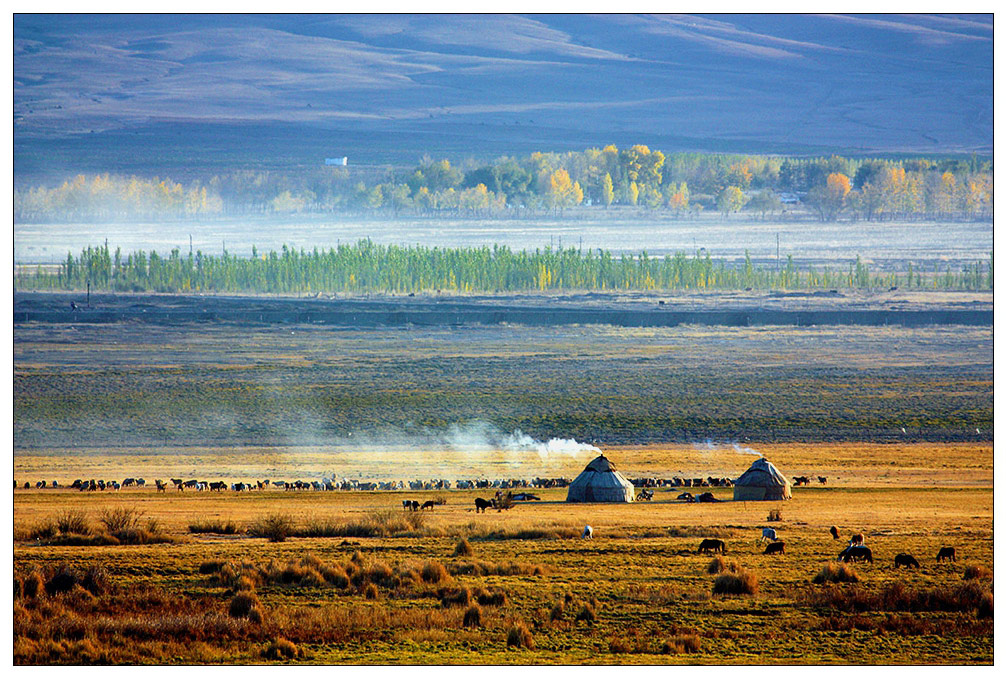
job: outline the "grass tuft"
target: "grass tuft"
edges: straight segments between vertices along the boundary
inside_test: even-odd
[[[738,565],[737,569],[731,572],[724,572],[715,578],[712,590],[714,594],[752,595],[758,592],[758,581],[756,575],[752,572]]]
[[[851,582],[859,582],[860,578],[856,571],[847,563],[840,563],[830,562],[825,564],[813,579],[813,583],[817,584],[828,583]]]

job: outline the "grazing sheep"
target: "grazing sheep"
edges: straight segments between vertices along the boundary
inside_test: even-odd
[[[593,533],[592,527],[590,525],[586,525],[581,535],[581,539],[592,539]]]
[[[777,535],[775,529],[765,527],[762,531],[762,540],[768,539],[774,542],[778,540]]]
[[[941,562],[945,560],[956,562],[956,551],[954,547],[942,547],[938,553],[936,558],[937,562]]]
[[[832,536],[835,540],[839,539],[839,531],[837,527],[836,526],[831,526],[830,531],[830,532]]]
[[[894,561],[894,567],[904,566],[909,569],[914,568],[918,569],[920,566],[917,560],[909,554],[902,553],[895,556]]]
[[[767,544],[765,551],[763,553],[764,555],[777,554],[785,554],[785,541],[776,541],[771,543]]]
[[[697,550],[697,554],[707,553],[705,554],[720,553],[725,554],[726,552],[725,544],[722,540],[716,539],[704,539],[701,543]]]

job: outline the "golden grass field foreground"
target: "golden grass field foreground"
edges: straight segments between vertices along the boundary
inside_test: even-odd
[[[542,500],[516,504],[510,511],[475,513],[473,499],[493,491],[367,492],[156,492],[152,487],[101,492],[21,489],[14,492],[15,568],[15,663],[198,663],[642,664],[805,663],[932,664],[992,663],[993,654],[992,592],[993,542],[992,445],[844,445],[758,445],[787,475],[829,475],[828,484],[795,488],[792,501],[688,504],[674,500],[680,490],[658,489],[653,501],[630,504],[565,504],[565,489],[535,490]],[[60,455],[17,456],[17,477],[120,477],[195,469],[195,477],[215,479],[214,467],[235,471],[228,478],[249,479],[274,466],[278,451],[251,451],[244,466],[235,451],[198,450],[184,458],[150,453],[121,456],[80,455],[71,467]],[[755,457],[732,452],[716,462],[696,447],[666,446],[618,447],[605,451],[627,475],[711,475],[719,463],[739,474]],[[875,560],[840,567],[835,556],[856,531],[863,534]],[[781,555],[763,555],[762,527],[774,527],[786,548]],[[703,538],[721,539],[728,549],[720,560],[695,552]],[[445,500],[428,511],[404,512],[404,498]],[[894,556],[911,553],[920,563],[919,569],[894,568]],[[575,475],[589,458],[562,465],[556,475]],[[957,562],[936,562],[937,552],[955,546]],[[311,469],[317,450],[305,452],[295,469]],[[592,541],[578,538],[586,523],[595,530]],[[712,488],[718,498],[730,500],[731,488]],[[196,465],[203,457],[223,462],[217,467]],[[347,463],[345,476],[365,468]]]

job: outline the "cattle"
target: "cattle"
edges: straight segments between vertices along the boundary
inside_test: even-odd
[[[60,487],[59,486],[58,482],[55,480],[54,479],[51,483],[51,487],[56,488]]]
[[[71,485],[71,489],[80,489],[82,485],[82,480],[80,479],[75,479]]]
[[[109,486],[113,489],[117,491],[119,490],[121,486],[119,482],[117,481],[112,481]]]
[[[209,483],[209,491],[221,491],[226,490],[227,486],[226,482],[222,481],[218,481]]]
[[[146,481],[142,478],[137,478],[136,481],[136,485],[139,487],[144,487],[146,483]]]
[[[704,539],[700,544],[697,551],[698,554],[707,553],[707,554],[716,553],[720,553],[725,554],[726,552],[725,544],[722,540],[716,539]]]
[[[171,482],[175,485],[178,491],[184,491],[184,481],[181,479],[171,478]]]
[[[835,526],[831,526],[830,530],[830,533],[835,540],[839,539],[839,531],[837,527]]]
[[[939,551],[936,557],[937,562],[941,562],[945,560],[956,562],[956,551],[954,547],[942,547]]]
[[[23,487],[23,489],[30,489],[30,483],[27,481],[25,481]]]
[[[540,497],[536,495],[529,493],[518,493],[511,498],[515,501],[540,501]]]
[[[592,539],[593,535],[593,530],[590,525],[586,525],[583,530],[581,535],[581,539]]]
[[[429,500],[425,502],[420,506],[420,510],[423,510],[428,509],[432,510],[434,505],[435,505],[435,501]]]
[[[818,480],[820,484],[826,484],[827,482],[827,477],[822,476],[818,476]]]
[[[701,503],[713,503],[721,501],[714,496],[711,492],[706,492],[699,495],[696,500]]]
[[[849,544],[851,546],[863,546],[865,543],[865,539],[863,533],[858,533],[853,535],[850,539]]]
[[[838,560],[848,562],[860,560],[866,561],[872,563],[873,559],[872,551],[868,547],[862,546],[849,546],[841,552],[838,557]]]
[[[131,478],[126,478],[122,481],[121,486],[124,487],[128,487],[133,486],[136,482],[135,478],[129,477]]]
[[[231,489],[237,492],[244,491],[247,487],[245,483],[239,482],[240,483],[235,483],[231,485]]]
[[[36,483],[36,489],[43,489],[45,488],[47,484],[45,480],[41,480]]]
[[[766,548],[763,553],[763,555],[778,554],[785,554],[785,541],[776,541],[771,543],[767,544]]]
[[[481,512],[484,513],[486,509],[492,507],[493,503],[491,500],[486,500],[478,497],[474,500],[475,504],[477,513]]]
[[[642,489],[636,498],[640,500],[648,501],[652,500],[654,494],[652,490],[646,489]]]
[[[405,510],[418,511],[420,507],[419,501],[414,500],[403,500],[403,509]]]
[[[914,568],[918,569],[920,566],[917,560],[909,554],[902,553],[895,556],[894,561],[894,567],[897,568],[901,566],[904,566],[909,569]]]
[[[184,482],[184,487],[192,489],[196,489],[200,483],[195,479],[191,479]]]
[[[155,482],[156,488],[158,492],[164,492],[166,489],[166,483],[160,479],[156,479]]]
[[[677,499],[682,500],[688,503],[692,503],[695,502],[695,497],[690,493],[686,492],[678,495]]]
[[[810,485],[810,477],[799,476],[799,477],[795,476],[793,479],[793,486]]]
[[[762,538],[763,540],[767,539],[774,542],[777,541],[777,535],[775,529],[765,527],[762,531]]]

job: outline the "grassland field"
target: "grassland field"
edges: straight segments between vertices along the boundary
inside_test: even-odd
[[[341,663],[366,664],[775,664],[779,663],[988,664],[993,662],[992,580],[993,556],[992,329],[979,327],[724,327],[624,328],[604,326],[341,329],[283,325],[25,325],[14,327],[14,477],[18,482],[145,476],[149,486],[102,492],[20,488],[13,493],[15,664],[113,663],[180,664]],[[653,501],[622,505],[566,504],[564,489],[537,490],[540,499],[500,512],[475,513],[473,499],[493,491],[305,492],[155,492],[152,479],[260,480],[574,477],[594,454],[588,450],[556,454],[496,449],[490,442],[517,429],[541,441],[570,437],[600,447],[627,477],[737,477],[760,452],[788,475],[828,476],[828,483],[796,488],[791,502],[733,502],[730,488],[711,488],[722,503],[688,504],[675,499],[681,490],[657,489]],[[814,583],[828,565],[839,579],[835,557],[853,532],[863,532],[876,560],[850,565],[856,581]],[[721,538],[728,546],[719,575],[708,572],[714,556],[695,554],[702,538]],[[761,527],[776,527],[786,554],[762,555]],[[919,570],[894,569],[893,557],[902,551],[919,559]],[[406,499],[446,501],[416,514],[401,509]],[[956,546],[958,562],[935,562],[943,546]],[[740,593],[713,593],[719,577],[740,587]],[[592,541],[578,538],[586,523],[595,529]]]

